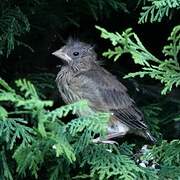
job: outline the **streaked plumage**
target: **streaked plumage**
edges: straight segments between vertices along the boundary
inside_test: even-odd
[[[96,59],[96,54],[93,49],[90,45],[82,42],[70,40],[67,44],[52,54],[60,58],[64,61],[64,65],[61,69],[57,76],[56,81],[61,95],[63,99],[66,103],[71,103],[75,101],[82,99],[87,99],[92,112],[100,111],[103,112],[108,112],[112,113],[108,128],[109,138],[111,138],[125,135],[127,133],[134,133],[142,136],[154,142],[154,138],[150,134],[147,126],[144,121],[143,115],[140,110],[136,107],[135,102],[131,99],[127,93],[127,90],[125,86],[117,80],[118,79],[102,67],[97,64]],[[89,112],[79,112],[79,115],[86,114]]]

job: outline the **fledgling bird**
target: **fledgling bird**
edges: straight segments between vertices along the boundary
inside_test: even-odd
[[[152,142],[156,141],[155,140],[148,130],[148,128],[144,120],[143,115],[136,105],[133,99],[131,99],[127,93],[127,89],[122,83],[117,80],[118,79],[97,63],[97,56],[92,46],[86,43],[70,39],[67,44],[59,49],[52,54],[59,58],[64,62],[62,67],[60,71],[57,76],[56,81],[58,88],[63,99],[67,104],[72,103],[79,100],[84,99],[88,100],[89,105],[91,112],[109,112],[111,115],[107,129],[108,133],[107,137],[105,141],[103,141],[99,138],[95,139],[94,142],[111,142],[110,140],[114,138],[123,136],[128,133],[133,133],[144,137]],[[87,115],[88,112],[79,112],[79,115]]]

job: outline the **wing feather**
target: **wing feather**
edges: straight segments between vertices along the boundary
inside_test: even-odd
[[[144,122],[143,116],[139,109],[136,107],[135,102],[131,99],[127,93],[127,91],[126,87],[122,84],[111,74],[107,71],[101,67],[98,67],[98,68],[90,70],[85,72],[81,72],[80,74],[76,75],[77,80],[81,79],[81,83],[80,84],[76,83],[79,85],[82,92],[81,93],[82,98],[87,99],[91,102],[92,108],[99,111],[107,111],[112,112],[114,117],[131,128],[136,129],[147,129],[147,127],[145,123]]]

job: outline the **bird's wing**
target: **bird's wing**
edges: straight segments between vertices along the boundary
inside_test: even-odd
[[[121,121],[121,122],[125,124],[129,127],[133,129],[147,129],[147,127],[145,123],[144,122],[142,113],[139,111],[134,102],[129,96],[127,93],[127,90],[124,85],[121,84],[114,76],[104,69],[100,67],[100,68],[83,72],[79,74],[74,78],[74,82],[76,82],[76,91],[79,93],[82,98],[87,99],[90,101],[91,105],[95,110],[100,111],[108,111],[113,113],[116,120],[117,119]]]

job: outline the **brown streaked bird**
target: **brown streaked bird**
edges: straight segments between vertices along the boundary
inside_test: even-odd
[[[57,85],[61,95],[66,104],[71,103],[79,100],[84,99],[88,100],[90,109],[90,111],[95,112],[109,112],[111,115],[109,123],[107,128],[108,134],[106,140],[102,140],[99,138],[95,139],[94,142],[99,142],[110,143],[112,138],[119,137],[123,136],[128,133],[132,133],[137,134],[144,137],[152,142],[156,142],[154,138],[150,133],[146,124],[144,120],[143,115],[136,105],[133,99],[130,98],[125,87],[122,83],[117,80],[118,79],[97,63],[97,56],[92,46],[83,42],[77,41],[70,39],[65,46],[62,47],[58,50],[53,53],[52,54],[59,58],[64,62],[62,67],[56,78]],[[88,114],[89,112],[85,112],[79,112],[78,116],[81,115]]]

